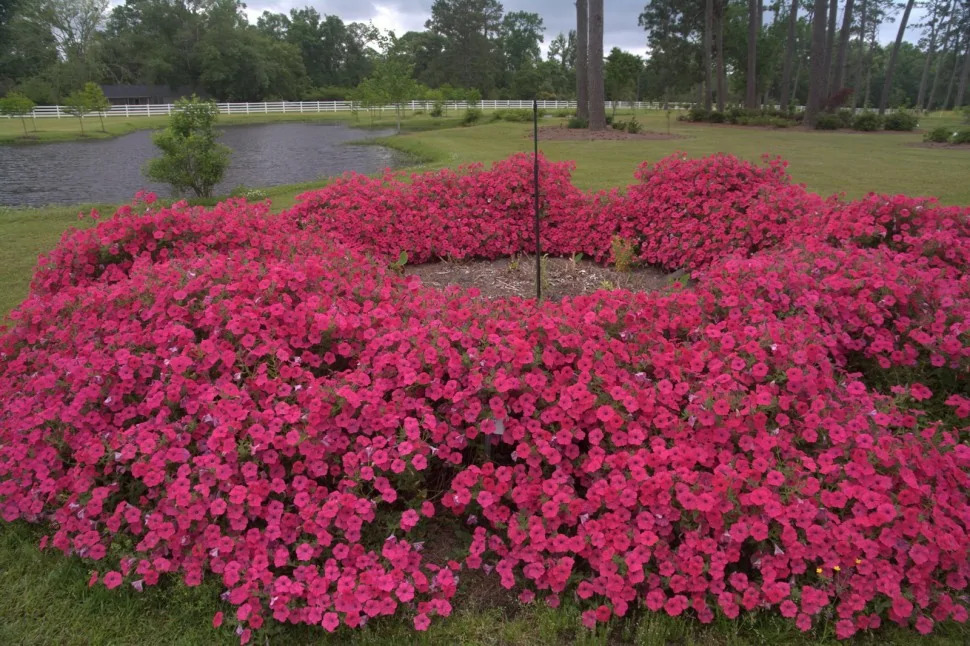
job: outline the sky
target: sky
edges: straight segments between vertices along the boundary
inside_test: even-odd
[[[393,31],[399,36],[408,31],[421,31],[429,18],[432,0],[248,0],[247,11],[252,23],[264,11],[288,13],[291,8],[312,5],[322,14],[338,15],[344,22],[370,22],[380,29]],[[605,0],[604,43],[606,53],[614,46],[642,56],[646,53],[646,34],[638,25],[638,18],[646,3],[644,0]],[[505,12],[525,11],[538,13],[543,19],[545,28],[543,49],[545,53],[550,41],[558,34],[575,28],[575,6],[573,0],[502,0]],[[879,39],[882,43],[891,42],[895,37],[897,24],[883,24]],[[914,10],[910,24],[919,17]],[[906,40],[911,40],[917,32],[913,31]]]

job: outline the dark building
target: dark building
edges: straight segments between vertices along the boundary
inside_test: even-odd
[[[173,88],[167,85],[101,85],[102,89],[107,99],[114,105],[128,105],[167,104],[172,103],[181,98],[189,97],[194,93],[203,98],[209,98],[204,92],[200,92],[188,86]]]

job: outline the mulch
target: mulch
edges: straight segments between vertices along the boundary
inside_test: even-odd
[[[540,141],[591,141],[666,140],[683,139],[683,135],[669,134],[648,131],[635,134],[613,129],[609,127],[603,131],[592,131],[585,129],[572,129],[564,127],[541,127],[539,133]],[[531,130],[527,137],[532,138]]]
[[[535,298],[535,255],[495,260],[453,261],[404,266],[405,274],[419,276],[424,285],[441,289],[453,285],[465,288],[477,288],[482,298],[489,299],[514,297]],[[546,257],[543,261],[543,299],[558,300],[564,297],[588,294],[600,290],[622,289],[640,292],[654,291],[664,288],[680,277],[680,273],[670,274],[654,268],[639,267],[627,272],[618,272],[612,267],[601,266],[588,260]]]

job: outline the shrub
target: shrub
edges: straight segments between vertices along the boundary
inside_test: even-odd
[[[631,119],[626,125],[626,131],[630,134],[638,134],[642,132],[643,128],[639,121],[635,117],[631,117]]]
[[[429,113],[432,118],[441,118],[444,114],[444,101],[435,101]]]
[[[575,111],[570,109],[559,109],[555,111],[554,116],[558,118],[567,118],[575,116]]]
[[[567,127],[571,129],[584,129],[588,128],[589,124],[588,120],[582,118],[578,116],[574,116],[567,122]]]
[[[220,181],[229,163],[230,149],[216,142],[217,134],[214,125],[218,116],[218,109],[215,103],[193,97],[176,101],[175,109],[165,130],[152,136],[153,142],[163,155],[149,161],[144,170],[145,175],[153,180],[170,184],[175,191],[180,194],[190,190],[198,197],[210,197],[214,186]]]
[[[724,113],[715,110],[710,113],[708,120],[712,123],[720,124],[725,122],[726,118]]]
[[[881,129],[883,124],[883,118],[877,112],[865,111],[856,115],[851,125],[852,128],[859,131],[876,131]]]
[[[954,133],[952,137],[952,143],[957,144],[970,144],[970,128],[962,128]]]
[[[842,121],[838,115],[829,113],[825,113],[817,115],[815,128],[819,130],[836,130],[842,127]]]
[[[916,129],[918,125],[918,118],[916,115],[906,111],[898,110],[885,116],[885,129],[892,131],[912,131]]]
[[[924,134],[924,141],[936,143],[946,143],[950,142],[951,138],[954,134],[952,128],[944,126],[940,126],[929,131]]]
[[[22,94],[15,92],[11,92],[0,100],[0,114],[10,117],[19,117],[21,121],[25,138],[28,134],[26,119],[26,115],[31,115],[35,104],[31,99]]]
[[[625,131],[627,127],[627,122],[623,121],[614,121],[611,125],[612,129],[620,131]]]
[[[617,271],[624,273],[631,270],[636,259],[636,247],[634,242],[618,235],[614,235],[611,241],[612,260]]]
[[[701,107],[696,106],[689,109],[686,120],[692,122],[704,122],[709,120],[710,116],[710,112]]]
[[[473,125],[481,120],[483,113],[481,109],[472,107],[469,107],[466,111],[461,122],[462,126],[469,126]]]
[[[854,123],[855,118],[854,111],[850,109],[840,109],[836,114],[839,116],[840,128],[852,128]]]
[[[970,124],[970,105],[961,108],[961,112],[963,116],[963,123]]]
[[[776,117],[771,120],[771,125],[777,128],[788,128],[795,124],[791,119],[787,118]]]

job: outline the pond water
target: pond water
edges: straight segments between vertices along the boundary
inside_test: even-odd
[[[151,142],[151,131],[139,131],[112,139],[15,146],[0,146],[0,206],[38,206],[51,204],[106,203],[127,203],[139,189],[149,189],[162,196],[173,195],[169,187],[149,182],[141,172],[147,160],[159,154]],[[405,155],[380,146],[347,144],[356,141],[386,135],[393,131],[364,131],[337,124],[276,123],[225,127],[219,141],[232,149],[230,165],[222,182],[216,187],[215,194],[226,194],[239,185],[259,187],[308,181],[354,171],[368,174],[403,165],[408,161]]]

